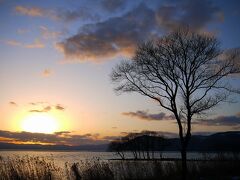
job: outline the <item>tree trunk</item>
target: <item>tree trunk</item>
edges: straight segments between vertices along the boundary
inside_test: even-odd
[[[189,130],[187,134],[184,139],[184,137],[181,138],[181,149],[182,165],[182,180],[186,180],[187,178],[188,169],[187,164],[187,149],[191,136],[191,134]]]
[[[154,149],[152,149],[152,159],[154,159]]]
[[[181,153],[182,163],[182,180],[186,180],[187,178],[187,156],[186,149],[186,145],[184,145],[186,144],[182,145]]]

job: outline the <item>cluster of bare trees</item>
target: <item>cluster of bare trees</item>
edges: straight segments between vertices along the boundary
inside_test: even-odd
[[[144,131],[140,133],[130,133],[127,135],[116,140],[111,142],[109,146],[109,150],[115,152],[123,159],[127,158],[126,157],[126,153],[131,153],[132,157],[135,159],[149,159],[162,158],[162,150],[163,152],[165,145],[166,147],[166,139],[161,135],[157,132],[151,131]]]

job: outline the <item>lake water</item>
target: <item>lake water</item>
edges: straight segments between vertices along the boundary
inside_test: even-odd
[[[21,157],[28,155],[26,156],[32,156],[45,157],[43,158],[54,160],[55,164],[62,166],[67,162],[71,164],[71,163],[78,162],[86,160],[90,160],[93,158],[100,158],[100,160],[119,159],[119,156],[112,152],[94,152],[74,151],[69,152],[67,151],[0,151],[0,155],[2,158],[18,156]],[[176,152],[163,152],[162,155],[166,158],[179,158],[181,157],[180,153]],[[188,159],[196,159],[203,158],[203,154],[195,152],[189,152],[188,155]],[[132,158],[132,157],[131,153],[127,153],[126,156],[128,158]],[[208,156],[214,156],[217,154],[211,153],[209,153]],[[155,157],[159,157],[158,153],[156,153]]]

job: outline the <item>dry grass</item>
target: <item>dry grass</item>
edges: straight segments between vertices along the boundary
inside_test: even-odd
[[[24,156],[22,157],[16,156],[13,158],[9,158],[11,157],[5,158],[0,158],[0,179],[3,180],[34,180],[45,180],[58,179],[61,175],[61,169],[55,166],[53,160],[51,159],[46,160],[45,158],[38,157]]]
[[[60,168],[55,165],[52,159],[43,159],[45,158],[27,156],[21,157],[17,156],[13,158],[0,158],[0,180],[54,180],[52,179],[61,180],[95,180],[100,179],[105,180],[118,179],[116,180],[145,179],[162,179],[175,180],[181,178],[181,161],[139,161],[127,160],[103,161],[97,158],[92,159],[71,164],[66,163],[64,168]],[[192,161],[188,162],[188,179],[231,179],[235,176],[235,179],[240,179],[240,160],[237,158],[227,159],[222,154],[213,159],[207,159],[203,161]],[[240,156],[232,156],[236,158]]]

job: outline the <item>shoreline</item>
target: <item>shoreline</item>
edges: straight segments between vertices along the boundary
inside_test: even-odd
[[[181,161],[181,159],[179,158],[170,158],[154,159],[134,159],[130,158],[132,159],[107,159],[110,161],[148,161],[152,162],[151,161],[155,162],[156,161],[158,162],[165,161],[169,162],[174,161]],[[187,161],[192,162],[208,162],[210,161],[215,162],[217,161],[222,162],[235,161],[239,161],[240,163],[240,159],[187,159]]]

